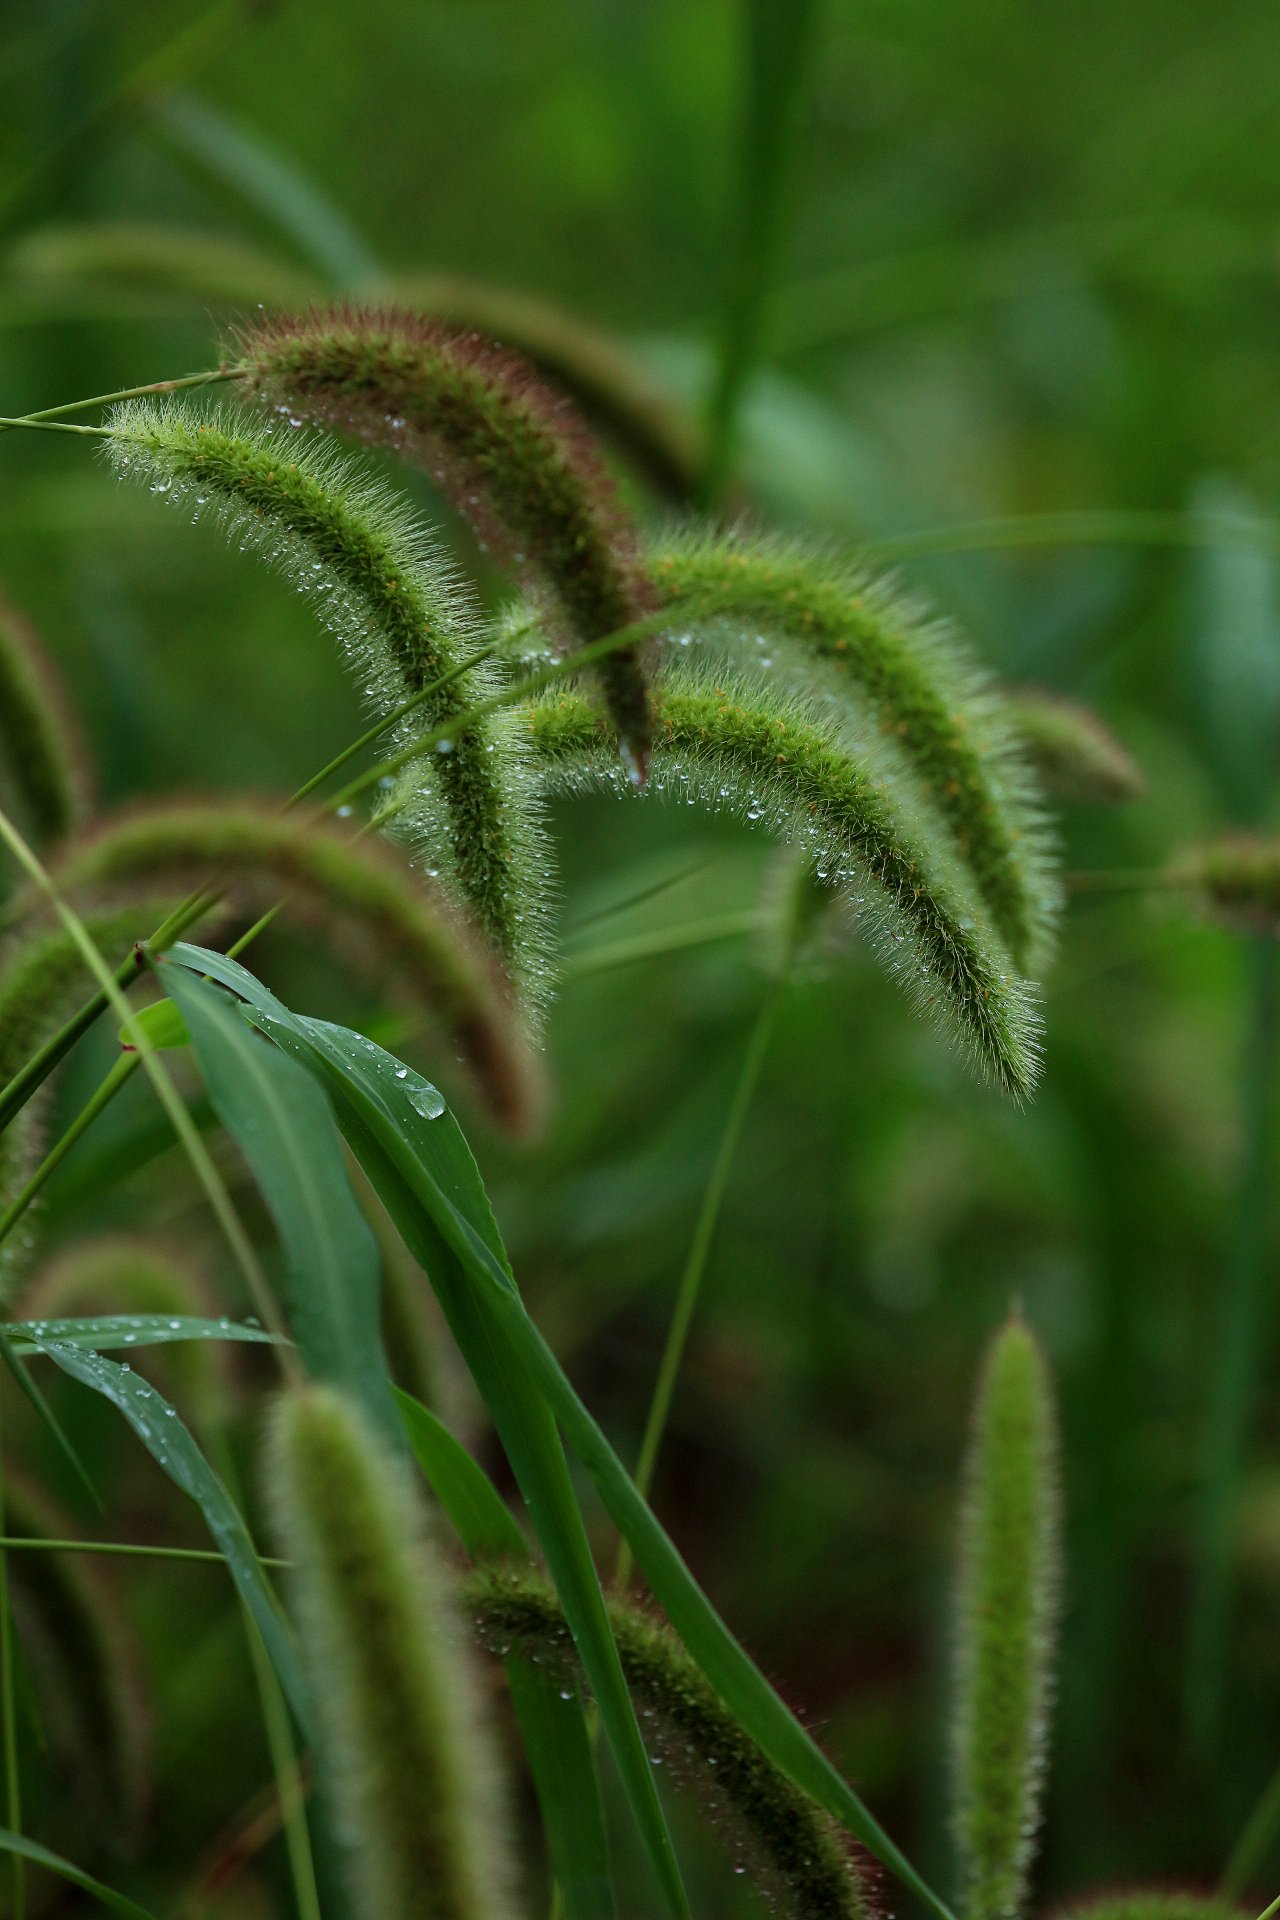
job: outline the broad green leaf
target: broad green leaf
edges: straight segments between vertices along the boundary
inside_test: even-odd
[[[318,1023],[297,1022],[244,970],[213,955],[241,978],[229,979],[256,1007],[313,1042],[317,1070],[337,1089],[346,1076],[349,1088],[338,1102],[339,1123],[414,1256],[429,1274],[502,1434],[483,1354],[473,1355],[459,1329],[465,1313],[458,1294],[459,1276],[466,1276],[473,1314],[487,1301],[481,1324],[521,1368],[521,1387],[551,1408],[571,1448],[595,1482],[603,1500],[676,1632],[713,1686],[770,1758],[918,1895],[941,1920],[953,1920],[948,1907],[926,1883],[761,1673],[707,1599],[525,1310],[500,1252],[493,1247],[493,1217],[471,1154],[456,1125],[414,1124],[412,1110],[397,1097],[395,1075],[369,1070],[365,1052],[327,1050]],[[484,1203],[472,1218],[468,1199],[479,1188]],[[192,964],[200,964],[203,950],[194,949]]]
[[[170,998],[163,1000],[140,1009],[117,1031],[121,1046],[127,1050],[137,1050],[139,1029],[155,1050],[171,1050],[189,1044],[189,1035],[180,1011]]]
[[[312,1376],[346,1389],[398,1448],[404,1442],[391,1399],[379,1325],[377,1245],[352,1193],[329,1101],[315,1080],[274,1047],[265,1046],[224,992],[178,968],[168,968],[166,981],[184,1018],[214,1109],[248,1160],[284,1244],[289,1278],[289,1321],[305,1367]]]
[[[336,1100],[339,1123],[410,1249],[428,1273],[512,1464],[590,1683],[622,1783],[667,1907],[674,1915],[688,1914],[687,1902],[647,1754],[628,1693],[555,1420],[496,1318],[485,1290],[475,1287],[432,1210],[415,1196],[415,1180],[429,1185],[443,1223],[462,1222],[464,1208],[489,1272],[514,1303],[515,1287],[475,1162],[452,1114],[425,1098],[403,1064],[357,1033],[293,1015],[246,970],[226,957],[181,943],[168,958],[221,981],[243,995],[277,1044],[321,1078]]]
[[[477,1561],[511,1558],[527,1563],[532,1556],[518,1523],[480,1466],[438,1417],[405,1391],[393,1389],[403,1425],[417,1463],[438,1498],[467,1553]]]
[[[93,1351],[113,1350],[135,1346],[140,1348],[186,1341],[229,1341],[273,1344],[275,1336],[259,1327],[222,1318],[212,1319],[186,1315],[110,1315],[6,1323],[4,1331],[20,1354],[51,1340]]]
[[[60,1368],[114,1404],[167,1475],[196,1502],[267,1647],[280,1684],[301,1727],[308,1729],[310,1720],[304,1680],[289,1633],[243,1519],[227,1491],[172,1406],[129,1366],[57,1339],[37,1339],[33,1344]]]
[[[155,1916],[133,1900],[100,1882],[72,1863],[36,1842],[4,1828],[0,1828],[0,1852],[16,1855],[43,1866],[82,1890],[106,1907],[129,1920],[155,1920]]]

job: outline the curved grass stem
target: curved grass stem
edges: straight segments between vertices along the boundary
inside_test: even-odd
[[[0,1543],[0,1715],[3,1725],[6,1821],[11,1832],[22,1833],[21,1789],[17,1745],[12,1626],[8,1576],[7,1551]],[[25,1913],[25,1873],[22,1858],[15,1853],[10,1858],[13,1920],[22,1920]],[[0,1435],[0,1537],[4,1526],[4,1494],[3,1441]]]
[[[642,1497],[648,1497],[709,1255],[746,1117],[755,1093],[787,981],[784,970],[770,982],[750,1034],[683,1271],[641,1443],[634,1480]],[[615,1568],[615,1585],[624,1588],[631,1576],[634,1557],[625,1539],[620,1545]]]

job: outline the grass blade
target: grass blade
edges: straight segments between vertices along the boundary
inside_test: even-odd
[[[475,1162],[453,1117],[426,1098],[393,1057],[347,1029],[294,1016],[238,963],[204,949],[179,945],[169,958],[231,986],[249,1001],[273,1039],[322,1078],[337,1100],[339,1123],[409,1247],[429,1275],[512,1463],[593,1690],[630,1806],[669,1912],[684,1916],[688,1907],[647,1754],[629,1697],[554,1418],[483,1292],[470,1284],[465,1265],[416,1190],[421,1185],[433,1195],[442,1220],[469,1220],[487,1269],[512,1301],[518,1296]]]
[[[316,1081],[275,1048],[264,1045],[223,992],[179,968],[165,968],[167,985],[184,1019],[214,1109],[245,1155],[283,1241],[289,1276],[289,1317],[304,1365],[311,1376],[348,1390],[393,1445],[402,1446],[400,1425],[391,1402],[378,1320],[379,1266],[375,1241],[351,1190],[329,1101]]]
[[[277,1337],[261,1328],[223,1318],[211,1319],[188,1315],[113,1315],[6,1323],[5,1332],[19,1353],[42,1348],[48,1339],[94,1352],[136,1346],[140,1348],[191,1340],[215,1340],[272,1343]]]
[[[531,1555],[521,1528],[483,1470],[438,1417],[409,1394],[396,1387],[394,1394],[408,1440],[417,1462],[469,1556],[481,1562],[510,1558],[526,1563]]]
[[[0,1827],[0,1851],[42,1865],[88,1894],[104,1906],[128,1920],[156,1920],[151,1912],[128,1897],[98,1881],[77,1866],[36,1842]]]
[[[179,1417],[158,1392],[126,1366],[57,1339],[37,1342],[41,1351],[71,1377],[94,1390],[116,1406],[166,1474],[196,1502],[267,1647],[277,1678],[301,1727],[309,1728],[310,1716],[303,1677],[288,1631],[243,1519],[222,1482]]]

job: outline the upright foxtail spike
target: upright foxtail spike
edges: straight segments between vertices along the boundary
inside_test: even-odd
[[[1005,697],[1009,721],[1021,739],[1045,792],[1070,804],[1114,805],[1142,797],[1146,790],[1145,776],[1134,758],[1090,708],[1078,702],[1034,688],[1008,688]]]
[[[655,609],[657,602],[632,526],[589,432],[568,400],[545,383],[530,364],[484,335],[398,310],[343,307],[265,321],[242,336],[242,367],[249,389],[287,415],[354,433],[409,459],[439,484],[486,544],[498,547],[519,576],[545,595],[558,636],[582,646],[620,632]],[[642,780],[650,732],[644,661],[639,647],[628,644],[602,656],[595,670],[611,719]]]
[[[181,877],[199,884],[213,874],[234,900],[269,887],[268,902],[286,890],[294,909],[350,937],[404,1001],[450,1038],[492,1118],[514,1132],[528,1131],[539,1114],[542,1099],[537,1060],[524,1024],[486,945],[477,939],[437,884],[414,874],[395,847],[279,812],[262,802],[227,800],[143,808],[111,820],[66,850],[55,871],[62,888],[73,892]]]
[[[359,476],[350,463],[281,424],[249,428],[218,415],[204,416],[170,401],[117,407],[104,446],[117,471],[194,514],[211,513],[242,545],[254,548],[306,593],[323,624],[339,639],[374,706],[386,715],[423,692],[422,706],[396,727],[394,742],[407,747],[427,729],[439,730],[494,694],[501,683],[488,662],[474,663],[483,631],[472,602],[418,522],[382,487]],[[539,830],[522,772],[518,733],[506,712],[472,720],[412,766],[413,803],[400,813],[399,836],[417,845],[517,984],[535,998],[543,970],[539,944],[543,923]]]
[[[1033,1088],[1038,1066],[1037,1025],[1032,996],[985,919],[957,864],[939,849],[888,780],[872,749],[858,755],[821,709],[790,698],[774,683],[723,673],[715,680],[696,661],[673,651],[653,685],[654,749],[651,788],[760,825],[804,851],[818,881],[846,903],[889,972],[902,983],[914,1005],[962,1042],[985,1074],[1019,1098]],[[530,743],[549,789],[571,791],[599,786],[630,792],[598,713],[580,696],[556,691],[524,709]]]
[[[709,645],[737,662],[771,666],[774,656],[785,656],[789,676],[806,675],[823,700],[849,705],[855,718],[879,732],[951,838],[955,854],[970,870],[987,914],[1018,968],[1033,973],[1048,956],[1058,903],[1047,829],[1022,746],[998,689],[952,628],[923,612],[863,569],[801,542],[742,530],[727,534],[694,530],[677,532],[656,544],[650,567],[680,637]]]
[[[1041,1807],[1052,1680],[1058,1576],[1058,1499],[1054,1413],[1046,1367],[1037,1341],[1017,1314],[1006,1323],[989,1352],[977,1402],[963,1510],[957,1604],[953,1763],[954,1830],[959,1859],[961,1920],[1013,1920],[1023,1911]]]
[[[34,834],[45,843],[59,840],[79,823],[87,811],[89,800],[88,761],[78,725],[52,663],[30,623],[0,595],[0,779],[13,789]]]
[[[859,1859],[848,1848],[834,1822],[767,1757],[727,1709],[670,1629],[625,1598],[615,1596],[608,1602],[611,1627],[629,1689],[672,1771],[716,1816],[731,1820],[736,1840],[752,1856],[754,1880],[772,1896],[771,1904],[791,1920],[866,1920],[871,1910]],[[463,1597],[485,1643],[504,1650],[517,1649],[549,1665],[576,1674],[573,1644],[561,1607],[550,1584],[534,1571],[507,1568],[478,1570],[464,1580]]]
[[[315,1680],[321,1742],[347,1844],[351,1899],[362,1920],[508,1920],[512,1913],[504,1813],[497,1796],[495,1767],[460,1626],[453,1616],[448,1576],[427,1538],[402,1466],[381,1448],[350,1401],[331,1389],[307,1387],[289,1392],[276,1405],[269,1455],[269,1489],[281,1546],[294,1565],[291,1582],[305,1659]]]

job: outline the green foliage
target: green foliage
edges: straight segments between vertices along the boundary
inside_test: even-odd
[[[540,382],[530,365],[473,331],[449,328],[404,312],[344,308],[265,322],[245,335],[243,367],[252,388],[287,417],[302,416],[352,432],[404,454],[433,476],[487,541],[498,541],[519,575],[545,584],[567,632],[583,644],[627,628],[655,602],[634,535],[595,447],[564,398]],[[634,647],[609,653],[598,669],[612,719],[643,778],[649,735],[644,670]]]
[[[430,1545],[398,1463],[377,1444],[353,1406],[332,1390],[310,1387],[284,1395],[276,1407],[267,1474],[278,1534],[295,1567],[291,1580],[309,1665],[319,1682],[317,1705],[326,1755],[334,1770],[344,1832],[349,1835],[352,1900],[367,1920],[404,1920],[429,1915],[445,1920],[497,1920],[510,1910],[504,1826],[476,1694],[450,1604],[447,1577]]]
[[[13,788],[36,836],[45,842],[60,839],[82,820],[90,801],[87,759],[79,731],[53,666],[32,627],[5,598],[0,596],[0,778]]]
[[[338,636],[370,700],[385,714],[437,681],[444,682],[420,712],[432,726],[446,725],[495,689],[493,675],[483,664],[467,665],[479,635],[474,609],[449,568],[407,511],[328,449],[303,442],[282,422],[252,428],[203,418],[171,403],[136,403],[116,409],[106,447],[117,471],[198,516],[207,510],[243,546],[260,551],[310,599],[324,624]],[[524,983],[536,986],[540,972],[537,901],[530,880],[531,844],[536,838],[520,776],[520,753],[500,715],[477,721],[439,744],[430,771],[419,767],[414,807],[403,818],[405,837],[426,841],[433,871],[438,865],[503,961]]]
[[[739,533],[725,537],[694,530],[669,539],[655,550],[652,566],[673,618],[707,630],[740,664],[770,668],[778,651],[808,672],[820,694],[834,688],[866,716],[864,726],[896,748],[950,832],[958,855],[971,869],[990,918],[1019,967],[1030,971],[1043,964],[1057,908],[1045,825],[1012,722],[999,692],[945,622],[928,618],[867,573],[795,540]]]
[[[916,1007],[956,1036],[995,1083],[1021,1097],[1034,1085],[1038,1054],[1032,996],[964,887],[962,872],[940,851],[918,840],[882,781],[865,770],[824,714],[788,698],[766,679],[720,675],[674,654],[654,687],[653,790],[762,824],[805,848],[819,881],[835,889],[853,911],[876,952]],[[586,700],[552,692],[530,709],[529,727],[545,777],[552,786],[574,790],[603,785],[625,790],[610,762],[607,732]]]
[[[963,1516],[957,1606],[954,1754],[954,1825],[960,1859],[961,1911],[967,1920],[1011,1920],[1022,1911],[1042,1799],[1056,1608],[1058,1529],[1054,1420],[1049,1385],[1039,1346],[1019,1316],[1008,1321],[990,1351],[977,1403]]]
[[[764,1888],[779,1911],[804,1920],[863,1920],[869,1909],[860,1871],[831,1818],[777,1767],[743,1729],[670,1630],[630,1602],[615,1596],[609,1603],[610,1621],[628,1685],[674,1773],[695,1792],[717,1824],[731,1815],[735,1847],[750,1855],[754,1885]],[[486,1644],[505,1655],[516,1645],[568,1674],[575,1666],[571,1636],[552,1588],[534,1573],[509,1568],[477,1572],[466,1580],[462,1595]]]

